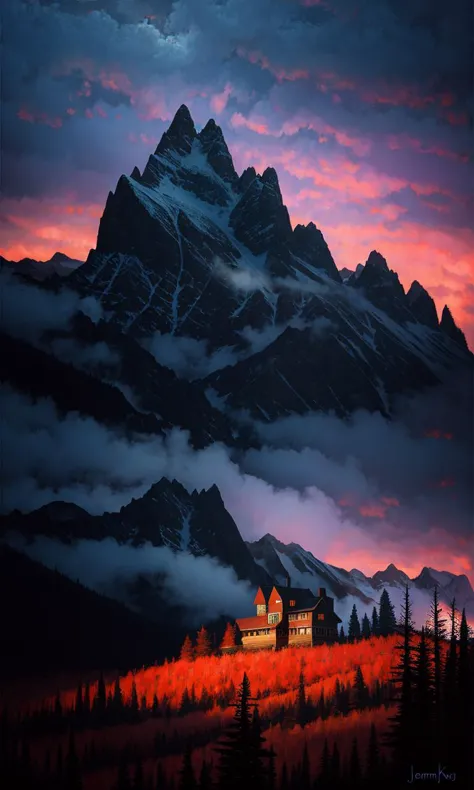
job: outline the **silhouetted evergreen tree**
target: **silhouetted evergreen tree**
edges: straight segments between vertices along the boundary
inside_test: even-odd
[[[363,710],[368,706],[369,700],[369,690],[365,682],[361,667],[359,665],[356,670],[354,682],[352,688],[352,693],[353,707],[358,710]]]
[[[83,710],[85,718],[89,717],[91,710],[91,706],[90,687],[89,682],[86,682],[84,690],[83,703]]]
[[[310,763],[308,751],[307,743],[305,742],[303,751],[299,781],[299,788],[302,790],[311,790],[311,780]]]
[[[68,751],[66,756],[65,765],[65,785],[68,790],[82,790],[82,784],[81,769],[75,745],[74,731],[71,729],[69,737]]]
[[[318,786],[321,790],[325,790],[331,786],[330,756],[327,737],[326,739],[325,737],[321,759],[321,763],[318,778]]]
[[[346,642],[346,637],[343,625],[342,624],[339,633],[339,640],[338,640],[340,644],[345,644]]]
[[[185,687],[181,699],[179,707],[179,711],[181,715],[185,715],[189,713],[192,709],[190,697],[187,687]]]
[[[117,677],[115,681],[112,702],[112,708],[115,720],[121,719],[123,712],[124,705],[123,702],[123,696],[119,677]]]
[[[467,787],[474,787],[473,762],[472,758],[473,750],[472,734],[474,730],[474,651],[473,646],[469,644],[469,633],[465,610],[463,608],[459,633],[459,654],[457,672],[457,683],[459,704],[458,719],[456,730],[458,738],[458,746],[456,763]]]
[[[447,653],[444,667],[443,690],[442,696],[443,700],[443,714],[442,718],[443,726],[443,745],[445,749],[446,758],[451,765],[455,761],[457,754],[457,749],[459,705],[457,677],[458,671],[458,658],[457,643],[456,622],[457,612],[454,598],[450,607],[450,630],[449,647]]]
[[[402,607],[403,629],[403,639],[401,644],[396,645],[396,650],[400,651],[400,659],[393,676],[393,683],[397,690],[397,713],[391,720],[391,728],[388,734],[387,741],[394,747],[393,758],[395,771],[402,777],[408,776],[410,767],[413,763],[414,751],[413,690],[413,627],[412,610],[408,586],[406,586],[404,601]]]
[[[379,619],[377,611],[375,606],[374,606],[372,611],[371,624],[371,631],[373,636],[378,636],[379,634]]]
[[[152,716],[157,717],[159,714],[160,709],[159,706],[159,701],[156,692],[153,694],[152,705],[152,709],[151,707],[152,712]]]
[[[93,711],[95,715],[99,720],[103,720],[105,715],[107,698],[106,695],[106,690],[104,678],[101,671],[99,678],[97,691],[93,701]]]
[[[133,679],[131,686],[131,694],[129,706],[130,713],[132,720],[136,720],[139,716],[139,708],[138,697],[135,679]]]
[[[371,635],[371,629],[369,620],[367,616],[367,614],[364,614],[362,621],[361,628],[361,635],[363,639],[369,639]]]
[[[208,631],[203,625],[197,634],[195,653],[196,658],[210,656],[212,653],[212,643]]]
[[[189,662],[193,661],[195,656],[195,652],[192,641],[189,635],[186,635],[185,639],[181,648],[180,655],[180,659]]]
[[[252,715],[250,707],[252,701],[249,681],[245,672],[238,692],[237,701],[234,705],[236,710],[233,722],[215,750],[220,756],[218,768],[219,780],[218,786],[223,790],[260,790],[265,779],[265,774],[262,763],[262,758],[265,753],[261,746],[262,738],[257,714]]]
[[[75,714],[78,719],[82,719],[84,714],[83,695],[83,691],[82,682],[79,682],[76,693],[75,705],[74,706]]]
[[[361,638],[361,632],[360,623],[358,617],[357,608],[354,603],[352,610],[349,621],[348,641],[353,642]]]
[[[378,625],[379,635],[386,636],[395,632],[397,623],[396,622],[395,612],[387,591],[384,589],[381,594],[379,606],[379,620]]]
[[[433,590],[433,596],[430,609],[430,619],[428,629],[428,633],[432,639],[433,647],[433,673],[434,671],[433,686],[434,720],[434,730],[433,734],[435,750],[438,754],[441,746],[442,736],[442,717],[443,713],[442,704],[442,668],[441,645],[446,636],[445,620],[442,616],[442,611],[439,603],[438,588],[437,584]]]
[[[300,671],[298,687],[296,700],[295,711],[296,721],[300,726],[304,727],[307,722],[308,712],[308,708],[306,696],[304,674],[303,670]]]
[[[419,645],[414,648],[415,660],[413,676],[413,730],[416,741],[416,752],[421,764],[429,764],[432,757],[433,719],[433,677],[431,656],[428,647],[424,628],[422,628]]]

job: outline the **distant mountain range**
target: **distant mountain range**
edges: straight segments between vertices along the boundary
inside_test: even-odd
[[[294,586],[311,589],[315,594],[321,586],[334,596],[336,610],[346,626],[354,602],[361,616],[365,611],[370,615],[374,605],[378,604],[382,590],[387,589],[398,613],[406,583],[411,589],[417,624],[420,628],[428,617],[433,587],[438,586],[441,603],[448,607],[454,597],[459,609],[465,607],[469,618],[474,621],[474,592],[466,576],[424,567],[418,576],[412,579],[392,564],[370,577],[355,569],[348,571],[323,562],[297,544],[284,544],[268,533],[255,542],[245,542],[232,518],[226,509],[216,485],[207,491],[188,493],[180,483],[163,478],[142,497],[134,500],[118,512],[92,516],[77,505],[63,502],[53,502],[31,513],[23,514],[16,511],[0,518],[0,533],[6,541],[16,545],[15,534],[23,536],[30,543],[41,535],[62,543],[74,544],[82,540],[100,541],[112,537],[117,543],[137,547],[147,545],[170,548],[175,552],[185,552],[197,557],[208,556],[233,569],[237,579],[249,582],[249,601],[260,584],[285,584],[288,574]],[[148,593],[147,589],[140,594],[135,591],[133,598],[135,606],[150,615]],[[154,598],[160,602],[160,618],[166,609],[164,601]],[[229,610],[227,615],[236,617],[239,613]]]

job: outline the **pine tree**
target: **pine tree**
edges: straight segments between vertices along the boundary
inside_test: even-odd
[[[212,653],[212,643],[207,630],[203,625],[199,631],[198,630],[197,636],[195,652],[196,658],[210,656]]]
[[[458,688],[457,684],[458,664],[456,622],[457,611],[454,598],[450,607],[450,640],[444,668],[444,673],[442,694],[443,702],[443,744],[447,760],[452,764],[456,758],[457,746],[457,729],[459,710]]]
[[[380,776],[380,753],[377,736],[375,724],[371,724],[369,741],[367,753],[366,770],[366,786],[375,788],[379,786]]]
[[[358,617],[356,605],[354,604],[351,613],[349,622],[348,641],[353,642],[360,639],[361,635],[361,631],[360,624]]]
[[[441,694],[442,690],[442,668],[441,645],[446,636],[445,620],[442,616],[442,611],[439,604],[438,587],[439,586],[435,585],[430,610],[429,633],[432,639],[433,645],[433,661],[434,673],[433,692],[434,714],[434,742],[435,748],[438,753],[441,746],[442,736],[442,715],[443,715]]]
[[[346,642],[346,638],[343,625],[342,624],[340,629],[339,636],[339,640],[338,640],[340,644],[345,644]]]
[[[378,631],[381,636],[386,636],[395,632],[397,624],[394,609],[387,591],[384,589],[381,594],[379,606],[379,614]]]
[[[86,682],[84,690],[83,705],[83,710],[85,718],[86,718],[90,715],[91,709],[90,687],[89,682]]]
[[[355,677],[352,689],[353,689],[353,707],[358,710],[363,710],[368,706],[369,700],[369,690],[364,679],[361,667],[359,665],[356,670]]]
[[[180,773],[178,786],[179,790],[197,790],[197,786],[192,761],[192,754],[191,745],[188,741],[184,754],[182,767]]]
[[[372,612],[371,623],[371,627],[372,635],[374,636],[378,636],[379,634],[379,619],[377,611],[375,606],[374,605]]]
[[[245,672],[239,689],[235,709],[234,719],[228,731],[215,749],[220,757],[218,768],[219,776],[219,787],[223,790],[261,790],[265,775],[263,769],[261,760],[264,754],[261,744],[262,740],[258,718],[255,714],[255,708],[253,716],[250,707],[252,701],[249,680]]]
[[[367,616],[367,614],[364,614],[362,621],[361,631],[361,635],[363,639],[369,639],[371,635],[371,629],[369,620]]]
[[[237,639],[236,626],[228,621],[226,628],[223,638],[220,645],[220,649],[229,651],[235,649],[237,644]]]
[[[192,641],[189,635],[186,635],[185,639],[181,648],[180,655],[180,660],[189,662],[194,661],[195,653]]]
[[[65,763],[65,784],[68,790],[82,790],[82,782],[80,765],[75,746],[74,731],[71,729],[69,737],[69,743]]]
[[[82,682],[79,682],[77,687],[75,703],[74,708],[75,714],[78,719],[82,719],[84,711],[83,700],[83,691]]]
[[[189,693],[187,687],[185,687],[181,699],[179,708],[179,712],[181,715],[185,715],[191,711],[191,705]]]
[[[106,704],[107,700],[105,683],[102,671],[99,677],[97,690],[96,695],[93,702],[93,710],[99,720],[102,720],[105,714],[106,708]]]
[[[307,743],[305,742],[303,751],[301,767],[299,782],[299,788],[302,790],[311,790],[311,779],[310,764]]]
[[[132,720],[136,720],[139,716],[139,707],[137,689],[135,679],[133,679],[131,686],[131,694],[129,706],[130,713]]]
[[[120,719],[123,712],[123,696],[119,677],[117,677],[115,681],[112,702],[112,708],[114,715],[115,719]]]
[[[459,704],[458,721],[456,729],[458,737],[458,755],[457,759],[466,787],[472,787],[474,783],[474,773],[472,761],[472,733],[474,729],[474,712],[473,687],[474,669],[473,665],[474,652],[473,647],[469,643],[469,632],[465,610],[463,608],[459,632],[459,655],[457,669],[457,684]]]
[[[320,769],[318,779],[318,785],[321,790],[325,790],[331,786],[330,756],[327,738],[325,738],[322,753]]]
[[[300,726],[304,727],[307,722],[307,718],[308,710],[305,687],[305,682],[303,670],[299,674],[299,681],[295,707],[296,721]]]
[[[413,730],[416,741],[416,753],[421,763],[429,765],[432,757],[433,716],[433,677],[431,657],[428,647],[424,628],[422,628],[419,645],[414,648],[415,658],[413,677]]]
[[[407,585],[402,609],[403,625],[403,641],[395,647],[400,651],[400,660],[395,670],[393,682],[398,691],[397,702],[397,713],[391,720],[391,729],[386,740],[394,746],[394,764],[396,769],[403,777],[413,763],[414,751],[413,691],[413,647],[412,643],[414,626],[412,616],[412,608]]]

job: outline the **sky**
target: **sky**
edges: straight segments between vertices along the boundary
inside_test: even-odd
[[[136,163],[141,169],[181,103],[187,103],[199,128],[212,116],[222,127],[238,171],[251,164],[261,171],[270,164],[278,170],[282,192],[293,223],[314,221],[323,232],[338,266],[352,268],[378,248],[407,288],[416,277],[431,293],[440,311],[446,302],[473,345],[474,337],[473,130],[472,2],[463,0],[265,0],[12,0],[4,7],[2,160],[1,254],[14,261],[26,256],[46,260],[57,250],[83,260],[94,243],[106,198],[122,173],[130,173]]]

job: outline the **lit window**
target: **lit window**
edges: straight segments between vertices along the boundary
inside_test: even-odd
[[[318,614],[318,620],[324,620],[324,614]]]
[[[279,619],[279,614],[277,613],[273,613],[268,615],[268,623],[270,624],[274,623],[278,623]]]
[[[294,605],[295,607],[295,602],[296,604],[295,600],[290,600],[289,603],[289,605],[293,607]]]
[[[266,613],[267,608],[265,604],[258,604],[257,607],[257,616],[263,615],[267,614]]]

